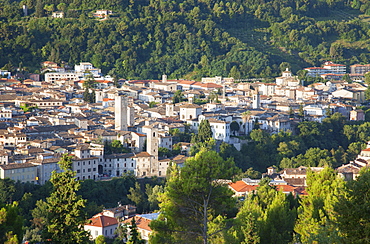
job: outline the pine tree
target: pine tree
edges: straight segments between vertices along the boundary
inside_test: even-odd
[[[37,0],[36,3],[35,9],[35,13],[36,17],[38,17],[39,18],[44,16],[44,7],[42,1],[43,0]]]
[[[13,202],[12,204],[0,204],[0,243],[18,243],[22,240],[23,236],[23,219],[19,214],[19,210],[17,202]]]
[[[130,232],[130,237],[127,243],[128,244],[142,244],[146,243],[140,238],[136,223],[134,216],[131,221]]]
[[[209,122],[208,120],[202,120],[199,126],[198,133],[199,134],[194,135],[192,139],[192,142],[195,143],[201,142],[205,142],[212,138],[213,137],[213,133]]]
[[[229,159],[225,161],[214,151],[209,151],[202,149],[196,156],[187,160],[181,170],[176,165],[172,166],[169,180],[167,181],[164,194],[160,195],[160,210],[161,214],[157,220],[151,222],[151,227],[154,231],[151,237],[151,243],[202,243],[207,244],[210,236],[215,233],[210,233],[208,229],[209,222],[216,218],[217,216],[225,214],[227,210],[231,208],[235,202],[232,197],[232,193],[220,179],[229,179],[234,175],[237,170],[233,161]],[[212,229],[216,232],[221,231]]]
[[[338,226],[336,216],[334,212],[334,206],[338,203],[338,198],[343,191],[344,181],[338,177],[336,173],[332,168],[327,167],[319,173],[315,173],[309,170],[307,173],[307,190],[308,196],[302,198],[301,206],[298,210],[298,219],[294,229],[299,235],[302,243],[340,243],[341,238],[338,231]]]
[[[46,200],[47,204],[48,218],[47,234],[54,243],[68,244],[77,243],[88,243],[88,233],[83,228],[86,219],[83,210],[86,200],[84,200],[76,193],[80,187],[80,182],[75,179],[76,174],[72,169],[72,157],[64,154],[58,164],[63,171],[64,172],[58,173],[54,170],[50,180],[54,189],[50,196]]]
[[[238,214],[233,227],[228,232],[226,236],[227,243],[279,243],[283,244],[292,242],[293,236],[293,230],[296,217],[296,210],[295,205],[291,206],[290,202],[285,194],[268,185],[268,181],[262,182],[261,180],[261,185],[258,189],[255,195],[252,194],[248,196]]]
[[[363,168],[360,173],[356,180],[347,182],[346,193],[342,195],[339,201],[335,207],[335,212],[337,213],[338,217],[339,228],[345,239],[344,243],[369,243],[370,239],[370,202],[368,197],[370,193],[370,168]]]

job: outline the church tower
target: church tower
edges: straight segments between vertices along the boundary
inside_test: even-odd
[[[166,104],[166,116],[169,117],[174,116],[174,104],[170,103],[171,104]]]
[[[116,95],[115,98],[115,130],[120,130],[127,131],[127,124],[128,108],[128,104],[127,97],[119,95]]]
[[[150,171],[150,175],[153,176],[158,176],[158,168],[159,170],[158,161],[158,156],[159,140],[159,136],[157,128],[151,127],[147,134],[147,153],[148,153],[152,156],[151,158]]]
[[[260,96],[258,93],[253,95],[252,106],[253,109],[259,109],[260,107]]]
[[[101,103],[103,100],[104,96],[104,92],[102,91],[95,91],[95,102],[97,103]]]

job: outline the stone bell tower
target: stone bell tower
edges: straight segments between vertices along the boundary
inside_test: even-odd
[[[127,131],[127,126],[128,106],[128,102],[127,97],[119,95],[116,95],[115,98],[115,130],[120,130]]]

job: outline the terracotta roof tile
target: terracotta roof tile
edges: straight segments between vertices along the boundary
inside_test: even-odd
[[[118,223],[117,219],[112,217],[107,216],[103,216],[101,215],[93,218],[89,219],[90,223],[85,225],[100,227],[105,227],[113,225],[117,225]]]

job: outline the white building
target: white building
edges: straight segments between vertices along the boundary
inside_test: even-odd
[[[221,140],[227,143],[229,142],[230,136],[230,122],[214,119],[209,119],[209,121],[213,134],[213,138],[217,140]]]
[[[202,107],[198,105],[194,104],[186,104],[181,106],[180,107],[180,120],[185,121],[195,119],[199,118],[198,117],[202,112]]]
[[[324,74],[331,73],[331,70],[326,69],[321,67],[307,67],[309,68],[305,68],[303,69],[307,71],[307,76],[314,77],[319,77]]]
[[[95,239],[100,235],[102,235],[108,238],[114,238],[115,236],[115,231],[118,225],[118,223],[117,219],[112,217],[102,215],[98,215],[88,220],[88,223],[84,225],[84,230],[89,232],[90,234],[91,239]]]
[[[323,66],[323,68],[328,70],[331,71],[326,73],[341,74],[345,74],[346,72],[346,65],[339,64],[335,64],[331,62],[326,62]]]
[[[300,85],[300,82],[297,77],[293,76],[292,77],[292,72],[287,69],[285,70],[287,71],[283,71],[281,77],[277,77],[276,79],[276,83],[278,86],[291,87],[296,87]]]
[[[59,84],[60,82],[57,81],[78,81],[79,79],[78,74],[71,72],[47,72],[49,73],[45,73],[45,81],[49,83],[55,84]]]
[[[75,65],[74,70],[75,68],[75,72],[81,77],[84,77],[86,73],[87,74],[89,73],[93,74],[94,77],[100,77],[101,75],[101,69],[98,69],[94,67],[93,66],[91,63],[87,62],[82,62],[78,65]]]
[[[133,217],[137,226],[138,232],[140,233],[141,239],[145,241],[147,244],[149,241],[150,235],[152,231],[152,230],[150,227],[150,222],[157,219],[160,213],[152,213],[150,214],[144,214]],[[130,225],[132,220],[132,218],[130,218],[126,220],[123,222]],[[130,236],[127,237],[130,238]]]
[[[102,173],[105,175],[117,177],[121,176],[126,173],[130,172],[135,172],[136,168],[136,159],[134,154],[130,153],[125,153],[127,154],[119,154],[105,155],[100,164],[102,168]]]

